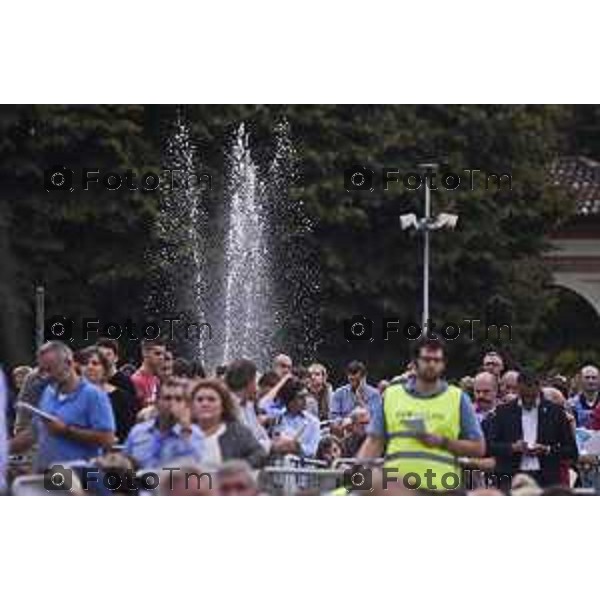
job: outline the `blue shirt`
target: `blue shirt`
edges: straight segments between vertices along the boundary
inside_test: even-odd
[[[124,451],[136,461],[140,467],[144,469],[154,467],[184,458],[189,458],[198,462],[202,459],[204,435],[197,425],[191,425],[191,433],[184,435],[181,427],[178,423],[167,432],[160,432],[156,418],[135,425],[131,430],[126,440]]]
[[[581,393],[570,398],[568,404],[571,408],[574,414],[577,428],[591,429],[591,416],[599,402],[595,402],[591,407],[586,401],[584,395]]]
[[[40,399],[39,408],[43,411],[55,416],[67,425],[89,430],[108,432],[115,432],[115,421],[108,394],[82,377],[77,387],[73,392],[66,394],[59,393],[55,385],[48,385],[44,390]],[[50,434],[43,418],[35,416],[33,422],[38,441],[38,449],[35,461],[36,470],[42,470],[53,464],[58,464],[78,460],[89,460],[99,455],[103,451],[100,445],[85,444],[63,436]]]
[[[275,398],[275,399],[260,401],[258,405],[259,410],[265,415],[270,418],[276,418],[282,415],[285,411],[285,406],[279,399]],[[319,409],[317,400],[311,395],[309,395],[306,400],[306,410],[318,418],[319,414]]]
[[[292,414],[285,411],[281,416],[278,422],[273,428],[273,435],[282,434],[288,437],[296,438],[300,446],[302,455],[306,457],[313,457],[316,453],[320,440],[320,422],[315,416],[306,411],[296,414]]]
[[[285,410],[285,406],[276,398],[272,399],[264,400],[259,401],[258,406],[259,410],[264,413],[267,417],[276,418],[282,415]]]
[[[350,384],[347,384],[337,389],[333,394],[331,400],[329,418],[335,421],[339,421],[349,416],[353,409],[360,404],[358,399]],[[367,407],[372,414],[372,407],[376,409],[376,405],[381,404],[381,397],[377,389],[365,383],[363,387]]]
[[[483,440],[483,433],[479,421],[469,395],[463,390],[460,401],[460,426],[459,439],[474,440]],[[367,434],[379,437],[385,437],[385,431],[383,402],[380,401],[371,412],[371,419],[367,429]],[[448,387],[447,383],[443,381],[440,390],[432,394],[419,394],[415,389],[415,379],[411,378],[403,384],[401,384],[408,393],[416,397],[423,398],[434,397],[446,391]]]

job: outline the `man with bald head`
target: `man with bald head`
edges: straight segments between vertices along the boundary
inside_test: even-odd
[[[474,401],[476,414],[481,426],[485,438],[487,441],[491,427],[491,423],[495,413],[495,408],[498,403],[498,380],[496,376],[488,372],[480,372],[475,376],[473,386]]]
[[[594,411],[599,403],[600,374],[597,368],[591,365],[587,365],[582,368],[580,373],[582,386],[582,391],[569,399],[569,404],[575,416],[577,427],[589,429],[591,426],[591,418]]]
[[[494,374],[487,372],[480,372],[475,376],[473,386],[475,407],[477,416],[481,423],[493,412],[497,402],[498,387],[497,378]]]
[[[518,382],[519,372],[514,370],[509,370],[504,373],[500,379],[500,392],[499,403],[503,403],[515,399],[518,393]]]

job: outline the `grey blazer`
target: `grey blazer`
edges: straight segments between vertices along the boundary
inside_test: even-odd
[[[236,421],[227,423],[225,432],[219,438],[219,444],[223,460],[236,459],[242,459],[247,461],[253,469],[261,468],[267,461],[267,453],[254,436],[251,430],[243,424]]]

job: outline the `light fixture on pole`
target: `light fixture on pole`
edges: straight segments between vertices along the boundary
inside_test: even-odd
[[[430,231],[446,228],[450,229],[454,229],[458,221],[458,215],[455,214],[442,212],[433,219],[431,213],[430,178],[425,176],[425,206],[424,217],[420,219],[413,213],[407,213],[400,216],[400,225],[402,230],[413,228],[422,233],[424,237],[423,258],[423,304],[422,323],[424,331],[429,318],[429,281],[430,259],[430,241],[429,237]],[[432,163],[418,165],[428,173],[434,170],[438,166]]]

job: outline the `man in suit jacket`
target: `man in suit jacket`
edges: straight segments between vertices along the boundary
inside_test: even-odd
[[[501,487],[506,487],[514,475],[521,472],[530,475],[543,487],[560,484],[560,459],[578,460],[578,452],[574,436],[564,411],[561,407],[544,398],[541,391],[539,378],[533,374],[521,372],[518,378],[518,397],[514,400],[496,407],[495,416],[491,423],[488,439],[488,454],[496,459],[496,472]]]

